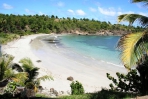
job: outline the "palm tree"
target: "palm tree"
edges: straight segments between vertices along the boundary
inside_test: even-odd
[[[22,67],[25,73],[26,71],[28,75],[28,78],[25,83],[32,82],[37,88],[40,84],[40,81],[43,80],[43,81],[46,80],[53,80],[53,78],[52,77],[47,75],[37,78],[37,77],[39,73],[39,68],[35,67],[31,60],[28,58],[24,58],[20,60],[20,63],[22,63]]]
[[[135,14],[124,14],[119,16],[118,17],[118,22],[124,21],[128,21],[129,23],[129,25],[131,25],[136,21],[140,23],[140,25],[144,27],[145,29],[146,27],[145,31],[142,32],[132,33],[127,34],[121,37],[118,43],[118,48],[122,51],[121,55],[121,59],[123,62],[124,66],[128,69],[132,68],[132,67],[137,65],[138,62],[146,60],[144,59],[144,55],[148,55],[148,17],[143,15]],[[148,1],[146,0],[132,0],[132,3],[142,2],[143,3],[146,5],[148,5]]]
[[[27,73],[23,72],[16,73],[13,69],[12,67],[13,63],[12,62],[14,58],[14,57],[10,55],[5,55],[7,56],[2,56],[0,60],[0,81],[2,85],[3,81],[7,82],[4,84],[7,84],[9,80],[10,80],[17,83],[18,84],[23,85],[23,83],[27,78]]]
[[[144,94],[142,95],[148,94],[148,61],[148,17],[143,15],[135,14],[124,14],[117,17],[119,22],[123,21],[127,21],[129,22],[129,26],[131,26],[135,21],[140,23],[140,25],[146,29],[142,32],[130,33],[122,36],[119,41],[117,46],[121,51],[121,59],[126,69],[131,70],[134,66],[137,69],[140,75],[142,86],[141,85],[142,89],[141,93]],[[140,2],[147,6],[148,4],[148,0],[131,0],[133,4],[134,3],[138,3]]]

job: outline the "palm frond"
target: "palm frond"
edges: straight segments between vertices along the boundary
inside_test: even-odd
[[[143,3],[146,7],[148,4],[148,0],[131,0],[132,3]]]
[[[14,58],[13,56],[9,55],[6,56],[8,57],[4,57],[5,65],[6,68],[9,68],[10,64],[11,65]]]
[[[21,85],[24,85],[25,82],[28,78],[28,74],[25,72],[18,72],[20,73],[14,74],[14,77],[12,77],[12,80]]]
[[[34,66],[30,58],[24,58],[19,61],[19,62],[26,66],[30,67],[30,68]]]
[[[29,79],[32,80],[36,79],[39,73],[38,70],[40,69],[36,67],[32,68],[28,73],[29,75]]]
[[[6,77],[10,77],[12,72],[10,69],[11,69],[10,66],[12,63],[12,61],[14,57],[10,56],[12,55],[7,55],[7,57],[5,56],[1,58],[0,63],[0,81],[6,78]],[[7,74],[7,72],[8,72],[8,73]]]
[[[12,69],[17,70],[19,72],[23,72],[23,71],[22,67],[18,64],[16,63],[14,63],[11,65]]]
[[[10,78],[14,77],[14,73],[15,74],[13,70],[11,68],[7,68],[7,70],[5,70],[4,78]]]
[[[46,75],[38,78],[37,77],[37,81],[39,81],[44,80],[42,81],[49,80],[53,80],[53,77],[51,76]]]
[[[136,21],[140,23],[143,27],[147,27],[148,25],[148,17],[143,15],[135,14],[124,14],[119,16],[118,17],[118,22],[125,21],[129,22],[129,25],[131,25]]]
[[[139,60],[140,59],[143,57],[144,52],[146,52],[148,48],[145,47],[145,44],[148,44],[143,40],[146,39],[146,36],[144,36],[148,34],[144,32],[143,33],[139,32],[141,33],[133,33],[127,34],[121,38],[119,42],[118,43],[118,48],[122,51],[121,54],[121,59],[126,68],[129,69],[133,66],[136,65],[136,64]]]
[[[45,75],[43,76],[38,78],[34,81],[37,87],[38,86],[40,85],[40,81],[50,80],[54,80],[52,76]]]
[[[6,68],[5,67],[5,62],[3,58],[2,59],[0,63],[0,81],[3,80]]]
[[[126,21],[125,18],[127,14],[121,14],[123,15],[119,15],[118,18],[118,22],[125,21]]]

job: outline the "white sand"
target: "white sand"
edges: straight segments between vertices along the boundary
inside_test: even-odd
[[[26,36],[22,38],[2,46],[2,51],[5,53],[15,56],[14,61],[14,62],[18,62],[19,60],[23,58],[28,57],[32,60],[35,66],[40,67],[40,76],[43,75],[52,75],[54,79],[54,81],[44,81],[40,84],[45,88],[48,89],[53,88],[57,90],[58,91],[70,91],[70,84],[71,82],[67,80],[67,77],[71,76],[74,77],[74,80],[78,80],[79,81],[83,84],[85,91],[86,92],[92,92],[100,90],[102,88],[109,88],[109,84],[112,82],[107,79],[106,74],[107,72],[114,76],[117,71],[124,72],[126,72],[125,68],[113,66],[113,65],[102,62],[99,62],[99,66],[97,66],[98,62],[97,64],[93,64],[93,61],[90,61],[91,64],[85,63],[82,62],[86,60],[81,61],[77,61],[77,59],[74,59],[66,57],[62,54],[61,55],[59,50],[52,49],[48,49],[48,52],[46,56],[45,54],[47,53],[43,53],[41,57],[40,56],[33,53],[32,50],[30,42],[32,40],[39,36],[47,35],[49,34],[36,34],[34,35]],[[40,63],[36,62],[38,60],[43,60]],[[47,56],[48,54],[49,56],[48,58]]]

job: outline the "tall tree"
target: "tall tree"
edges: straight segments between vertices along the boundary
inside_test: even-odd
[[[121,59],[126,68],[130,69],[133,66],[137,65],[137,61],[138,63],[140,59],[142,61],[146,60],[142,57],[144,57],[144,55],[148,55],[148,17],[143,15],[135,14],[125,14],[118,16],[118,20],[119,22],[124,21],[128,21],[130,26],[136,21],[139,22],[142,27],[147,28],[142,32],[130,33],[125,35],[121,37],[119,42],[118,43],[118,48],[121,49],[122,53],[121,54]],[[148,1],[146,0],[132,0],[132,3],[143,2],[141,3],[148,4]]]
[[[136,21],[140,23],[140,25],[144,27],[146,29],[142,32],[139,32],[127,34],[121,37],[119,42],[118,43],[118,48],[122,51],[121,54],[121,60],[122,60],[125,67],[126,68],[130,70],[133,68],[131,67],[136,67],[137,71],[138,70],[140,77],[141,86],[142,90],[141,89],[141,94],[144,95],[148,94],[148,61],[148,17],[143,15],[135,14],[125,14],[118,16],[118,22],[124,21],[128,21],[130,26]],[[143,5],[148,5],[148,0],[132,0],[132,3],[136,3],[140,2],[145,4]]]

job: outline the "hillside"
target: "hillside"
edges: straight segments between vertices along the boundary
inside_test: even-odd
[[[89,34],[108,35],[120,35],[132,32],[138,31],[142,31],[144,29],[138,26],[137,27],[129,26],[118,24],[112,24],[109,22],[102,22],[97,20],[91,19],[91,20],[86,18],[80,19],[72,18],[66,17],[68,18],[58,18],[58,17],[53,15],[49,16],[45,15],[17,15],[9,14],[11,15],[5,14],[0,14],[0,33],[17,33],[21,35],[24,35],[30,33],[66,33]]]

